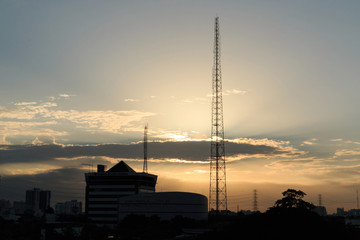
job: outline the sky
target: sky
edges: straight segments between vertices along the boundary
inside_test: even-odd
[[[52,204],[73,199],[84,200],[84,173],[92,170],[98,163],[110,167],[122,160],[138,171],[142,171],[143,157],[142,142],[145,123],[149,124],[148,171],[158,175],[157,191],[188,191],[209,195],[209,170],[214,22],[214,17],[219,16],[220,26],[228,205],[230,210],[253,208],[253,190],[257,189],[259,210],[263,211],[272,206],[286,189],[295,188],[307,193],[306,200],[317,204],[319,193],[330,214],[340,207],[347,209],[357,208],[356,192],[360,185],[360,110],[358,110],[360,82],[360,37],[359,20],[360,2],[355,0],[335,1],[330,0],[310,1],[261,0],[221,1],[94,1],[56,1],[0,0],[0,198],[19,201],[25,199],[25,190],[35,187],[52,190]]]

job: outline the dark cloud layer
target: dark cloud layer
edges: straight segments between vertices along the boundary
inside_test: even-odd
[[[130,158],[139,159],[143,158],[143,147],[142,143],[138,143],[129,145],[119,144],[84,145],[66,146],[53,144],[51,145],[19,145],[7,146],[0,150],[0,164],[11,163],[27,163],[44,162],[60,158],[72,158],[84,156],[104,156],[114,158]],[[172,158],[203,161],[208,159],[210,150],[210,143],[205,141],[189,141],[187,142],[150,142],[148,145],[148,157],[157,159]],[[239,154],[250,155],[260,154],[269,155],[287,154],[290,155],[294,154],[291,149],[273,146],[261,145],[254,145],[243,143],[226,142],[226,155],[231,156]]]
[[[51,205],[53,206],[58,202],[68,201],[73,199],[83,201],[85,200],[85,178],[84,174],[89,171],[75,168],[63,168],[49,171],[45,173],[41,173],[30,175],[19,175],[3,176],[0,188],[0,199],[5,199],[13,201],[25,201],[25,191],[36,187],[45,190],[51,190]],[[181,181],[171,178],[171,179],[164,176],[159,176],[157,187],[156,189],[173,191],[176,190],[183,190],[187,188]],[[161,187],[158,186],[160,182]]]
[[[143,143],[136,143],[132,144],[110,144],[88,145],[60,145],[56,144],[42,145],[8,145],[0,146],[0,165],[11,164],[17,163],[20,167],[23,163],[31,164],[35,169],[42,164],[52,165],[58,169],[50,170],[43,169],[45,172],[38,172],[26,174],[4,175],[2,179],[0,198],[15,200],[24,200],[26,190],[36,187],[51,190],[54,201],[64,201],[72,199],[84,200],[84,173],[88,171],[86,166],[89,162],[90,157],[94,164],[99,164],[112,165],[113,163],[102,157],[132,159],[143,159]],[[190,141],[186,142],[149,142],[148,147],[148,158],[161,159],[173,158],[194,161],[205,161],[209,158],[210,148],[210,142],[206,141]],[[255,145],[244,143],[226,142],[226,150],[227,156],[232,156],[240,154],[251,156],[261,154],[268,156],[283,154],[290,155],[294,154],[292,148],[286,148],[281,146]]]

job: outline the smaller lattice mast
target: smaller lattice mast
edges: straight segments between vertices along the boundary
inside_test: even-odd
[[[320,193],[318,196],[318,206],[322,206],[322,196]]]
[[[144,128],[144,142],[143,140],[144,146],[144,157],[143,172],[146,173],[148,172],[147,159],[147,138],[148,128],[148,124],[146,124]]]
[[[253,207],[253,211],[256,212],[258,211],[258,206],[257,195],[257,191],[255,188],[254,192]]]

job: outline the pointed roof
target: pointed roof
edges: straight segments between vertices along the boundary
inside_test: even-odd
[[[132,173],[136,173],[132,168],[127,165],[124,161],[121,161],[107,171],[108,172],[123,172]]]

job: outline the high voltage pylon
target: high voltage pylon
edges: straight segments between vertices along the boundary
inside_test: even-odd
[[[144,143],[143,141],[144,147],[144,159],[143,168],[143,172],[146,173],[148,172],[147,159],[147,136],[148,128],[148,124],[146,124],[144,128]]]
[[[209,208],[216,210],[216,212],[223,210],[227,210],[227,202],[226,179],[225,157],[224,136],[223,111],[222,92],[221,67],[220,62],[220,42],[219,23],[219,19],[217,16],[215,19],[214,54],[214,59],[213,72],[212,87],[213,91],[212,98],[212,114],[211,137],[211,146],[210,169],[210,177],[209,200]]]

